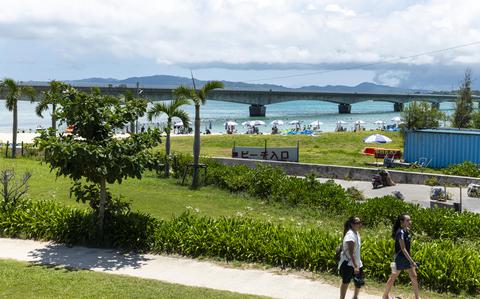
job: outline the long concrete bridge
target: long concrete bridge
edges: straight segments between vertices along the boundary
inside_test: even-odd
[[[405,103],[416,101],[426,101],[437,107],[444,102],[454,102],[458,95],[425,94],[419,93],[406,94],[396,93],[359,93],[337,92],[317,92],[299,91],[251,90],[229,89],[218,89],[210,92],[207,97],[207,100],[211,100],[247,104],[249,105],[250,116],[266,116],[266,105],[292,101],[304,100],[313,101],[324,101],[338,104],[338,112],[342,114],[350,113],[352,104],[367,101],[376,101],[391,102],[393,105],[393,110],[397,112],[402,111]],[[102,93],[112,95],[121,95],[128,91],[139,95],[152,101],[166,101],[172,99],[173,88],[140,87],[138,85],[133,87],[127,86],[94,86],[99,88]],[[50,88],[46,85],[30,85],[36,89],[38,97]],[[81,91],[89,91],[93,86],[73,86]],[[480,96],[474,96],[474,101],[480,101]],[[0,94],[0,98],[4,98],[4,94]]]

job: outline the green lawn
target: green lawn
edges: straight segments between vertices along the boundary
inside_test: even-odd
[[[181,186],[177,179],[160,179],[154,174],[149,172],[145,174],[142,180],[134,179],[127,179],[120,185],[112,185],[111,189],[114,195],[121,196],[123,200],[131,202],[133,210],[145,212],[155,217],[167,219],[180,214],[188,210],[201,215],[213,217],[230,216],[235,215],[249,217],[286,224],[301,225],[309,224],[314,225],[323,225],[327,223],[338,223],[339,219],[333,217],[319,218],[318,213],[306,209],[288,208],[265,204],[244,194],[233,194],[227,191],[221,190],[213,186],[207,186],[195,191],[190,190],[187,186]],[[32,177],[29,182],[30,188],[28,196],[34,200],[47,199],[52,199],[65,205],[83,208],[87,208],[87,204],[77,203],[74,199],[69,197],[70,180],[62,177],[56,178],[54,173],[50,172],[48,166],[36,160],[21,158],[15,160],[0,158],[0,169],[7,168],[15,168],[18,177],[25,171],[32,171]]]
[[[249,295],[243,295],[230,292],[165,283],[160,281],[109,274],[100,273],[84,270],[70,270],[59,267],[49,267],[7,260],[0,260],[0,298],[182,298],[266,298]]]
[[[235,216],[250,217],[290,226],[312,227],[316,226],[329,227],[333,231],[341,232],[344,219],[338,216],[329,215],[324,212],[303,208],[289,208],[278,205],[266,204],[242,194],[233,194],[210,186],[194,191],[185,186],[179,186],[177,179],[159,179],[152,173],[147,173],[142,180],[132,179],[126,180],[120,185],[111,186],[113,193],[117,195],[121,194],[124,199],[131,202],[134,210],[146,212],[156,217],[166,219],[188,210],[198,214],[212,217]],[[56,178],[54,173],[50,173],[48,166],[32,159],[22,158],[15,160],[0,158],[0,169],[7,168],[15,168],[19,177],[22,171],[29,170],[33,175],[30,181],[30,190],[28,196],[34,200],[43,199],[53,199],[65,205],[87,208],[86,204],[76,203],[69,195],[70,180],[63,178]],[[10,264],[6,267],[0,262],[0,276],[4,285],[0,285],[1,289],[5,290],[4,284],[15,286],[15,282],[10,277],[7,281],[3,276],[12,275],[20,281],[33,281],[32,291],[43,290],[38,296],[65,297],[71,297],[71,294],[57,293],[64,290],[58,290],[50,280],[67,281],[79,273],[91,277],[96,277],[97,273],[81,271],[54,270],[35,266],[21,266]],[[390,227],[381,226],[373,228],[365,228],[362,234],[367,240],[370,234],[375,235],[381,234],[388,236]],[[111,289],[112,279],[124,279],[125,289],[120,294],[128,294],[128,278],[116,277],[102,279],[97,288]],[[434,292],[424,292],[421,298],[460,298],[452,295],[440,295]],[[32,296],[19,296],[25,294],[31,294],[29,290],[6,294],[5,297],[11,298]],[[372,291],[377,293],[381,292],[382,284],[369,281]],[[338,277],[322,274],[318,274],[322,277],[331,280],[332,284],[338,283]],[[194,289],[184,292],[194,292],[196,298],[201,298],[206,291]],[[407,287],[400,287],[400,294],[410,294],[411,290]],[[183,297],[187,298],[189,293],[178,295],[172,293],[169,298]],[[118,293],[105,293],[104,297],[113,297]],[[77,288],[73,286],[64,291],[76,292]],[[158,297],[146,292],[142,297]],[[203,297],[213,298],[217,295],[208,294]],[[32,271],[32,276],[20,274]],[[55,274],[65,278],[52,278]],[[37,274],[37,271],[48,271],[43,274]],[[156,287],[145,287],[154,291]],[[15,270],[16,266],[25,270]],[[147,281],[148,285],[156,282]],[[163,293],[170,294],[166,289]],[[87,281],[91,278],[81,278]],[[134,292],[131,297],[137,297]],[[86,281],[85,286],[91,284]]]
[[[284,136],[274,135],[205,135],[201,136],[201,154],[208,156],[223,156],[230,157],[232,148],[234,143],[238,146],[253,146],[264,147],[266,139],[267,146],[294,147],[299,143],[300,157],[300,162],[327,164],[359,166],[365,166],[365,162],[373,162],[376,160],[372,157],[362,155],[361,152],[364,147],[383,147],[388,148],[403,149],[403,142],[399,132],[369,132],[330,132],[322,133],[317,136],[291,135]],[[192,153],[192,147],[193,137],[187,136],[172,137],[172,147],[173,151],[188,153]],[[391,138],[394,142],[386,144],[367,144],[363,142],[363,138],[375,133],[381,133]]]

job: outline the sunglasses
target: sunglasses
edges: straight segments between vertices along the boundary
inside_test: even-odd
[[[360,221],[357,221],[353,222],[353,224],[362,224],[362,222]]]

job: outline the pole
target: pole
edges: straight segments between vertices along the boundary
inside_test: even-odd
[[[265,156],[267,156],[267,141],[265,138],[264,145]]]
[[[297,157],[296,162],[299,162],[299,140],[297,140]]]
[[[138,115],[135,121],[135,133],[138,133]],[[139,96],[139,82],[136,82],[136,93],[138,99]]]
[[[460,194],[460,212],[462,212],[463,208],[462,193],[462,188],[463,187],[459,186]]]

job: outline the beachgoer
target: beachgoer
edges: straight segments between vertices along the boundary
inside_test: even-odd
[[[382,299],[390,299],[389,293],[396,279],[402,270],[407,270],[411,281],[414,293],[416,299],[419,299],[419,288],[418,286],[416,269],[419,265],[411,258],[410,251],[411,237],[409,231],[411,224],[411,219],[409,215],[405,214],[402,214],[397,217],[392,229],[392,236],[395,240],[395,250],[394,261],[392,264],[392,273],[387,282]]]
[[[362,226],[362,223],[359,217],[352,216],[344,223],[344,235],[342,245],[342,250],[338,267],[342,279],[342,283],[340,289],[340,299],[345,299],[348,286],[352,279],[354,280],[355,289],[353,298],[357,299],[361,286],[364,284],[363,279],[363,266],[360,255],[361,247],[361,240],[359,232]]]

